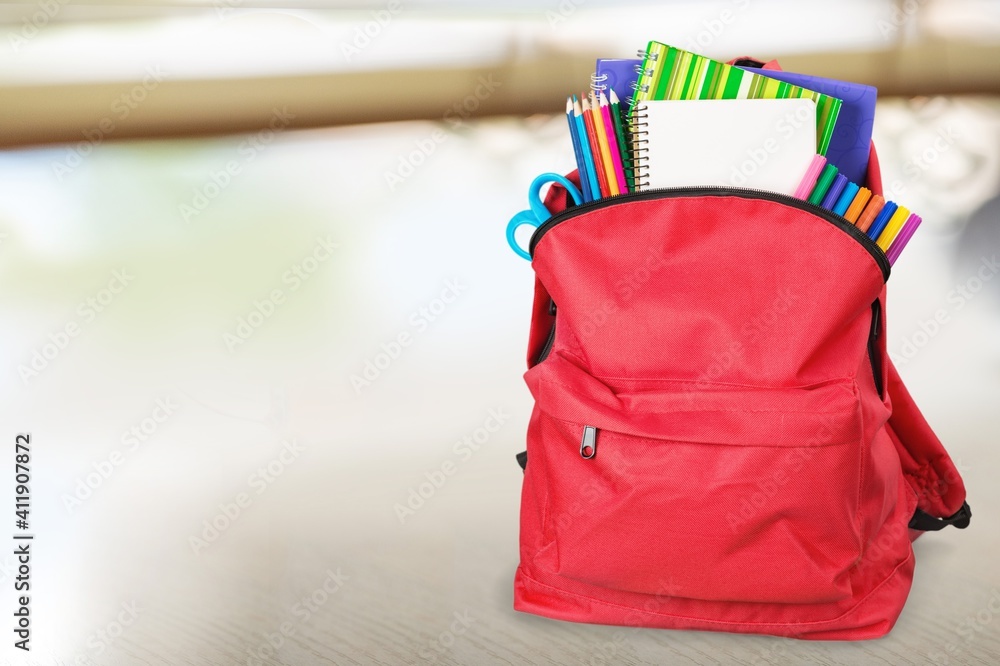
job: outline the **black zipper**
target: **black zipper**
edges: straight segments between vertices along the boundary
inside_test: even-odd
[[[712,187],[676,187],[672,188],[658,188],[610,196],[570,207],[553,216],[537,228],[533,234],[529,244],[529,254],[534,255],[535,247],[544,234],[554,227],[578,215],[620,203],[672,197],[725,196],[735,196],[748,199],[759,199],[777,202],[808,212],[833,224],[853,237],[869,252],[881,269],[884,281],[888,280],[890,273],[890,265],[884,252],[869,236],[841,216],[819,206],[791,196],[775,192],[748,188]]]
[[[539,353],[538,356],[533,365],[540,363],[548,356],[554,343],[556,330],[555,329],[556,323],[554,318],[546,341]],[[550,299],[548,311],[550,316],[555,317],[557,312],[557,307],[554,301]]]
[[[868,354],[870,362],[872,368],[873,378],[880,397],[884,398],[881,356],[878,344],[878,337],[880,321],[881,305],[879,300],[875,300],[872,304],[871,308],[872,312],[871,323],[868,341]]]
[[[535,362],[535,366],[545,360],[550,352],[554,343],[555,335],[555,322],[553,322],[549,335]]]

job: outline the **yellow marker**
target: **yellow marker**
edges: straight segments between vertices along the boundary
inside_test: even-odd
[[[904,223],[910,217],[910,211],[904,207],[900,206],[890,219],[885,228],[876,241],[880,248],[885,252],[898,234]]]
[[[611,195],[615,195],[620,194],[617,178],[613,168],[613,164],[610,150],[607,138],[607,132],[599,105],[592,92],[591,97],[591,107],[593,111],[593,120],[602,157],[603,164]]]

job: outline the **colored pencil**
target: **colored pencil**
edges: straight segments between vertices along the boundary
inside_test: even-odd
[[[598,190],[599,198],[610,194],[610,190],[606,176],[606,171],[603,164],[600,148],[597,138],[592,111],[587,98],[583,96],[582,103],[582,112],[585,126],[597,177],[599,186]]]
[[[567,120],[580,182],[585,201],[592,201],[588,180],[586,165],[581,150],[581,146],[580,139],[576,131],[576,124],[574,116],[574,106],[575,96],[567,97],[566,112]]]
[[[608,144],[608,138],[604,123],[603,115],[596,95],[591,92],[591,106],[593,114],[593,120],[601,153],[602,160],[609,188],[609,194],[616,195],[620,193],[614,169],[610,148]]]
[[[600,188],[593,156],[587,134],[583,116],[582,107],[579,99],[574,96],[574,119],[577,130],[577,135],[580,141],[580,145],[586,167],[586,171],[588,183],[590,190],[588,201],[591,201],[600,198]]]
[[[626,187],[629,192],[634,191],[634,172],[628,143],[626,140],[620,105],[620,101],[613,88],[610,93],[611,113],[613,120],[621,154],[621,159],[626,180]]]
[[[621,148],[618,143],[617,135],[611,115],[611,108],[605,95],[602,91],[599,96],[599,106],[601,113],[614,172],[618,193],[628,193],[627,183],[621,160]]]

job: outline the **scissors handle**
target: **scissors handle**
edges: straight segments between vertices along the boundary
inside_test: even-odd
[[[523,210],[513,216],[507,226],[506,233],[508,243],[513,251],[519,256],[527,260],[531,261],[531,255],[519,245],[516,239],[516,232],[522,226],[527,225],[536,230],[539,225],[536,215],[530,210]]]
[[[529,187],[529,204],[539,221],[539,225],[551,217],[551,212],[545,207],[541,194],[542,187],[550,183],[557,183],[564,187],[577,205],[583,202],[583,196],[577,186],[563,176],[552,172],[542,174],[535,178]]]
[[[531,257],[530,253],[519,245],[516,239],[516,232],[521,226],[528,225],[537,228],[551,217],[551,212],[545,207],[541,195],[542,188],[548,183],[558,183],[566,189],[576,204],[582,204],[583,196],[579,189],[568,179],[558,174],[552,173],[544,173],[535,178],[529,187],[529,204],[530,210],[521,211],[513,216],[507,226],[506,234],[508,243],[514,252],[523,258],[530,261]]]

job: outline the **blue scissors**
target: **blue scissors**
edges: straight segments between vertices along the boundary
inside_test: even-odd
[[[566,189],[576,204],[583,204],[583,196],[579,189],[570,181],[563,176],[553,173],[544,173],[535,178],[530,185],[528,198],[530,209],[522,211],[514,215],[508,224],[506,229],[507,241],[514,252],[526,260],[531,260],[531,255],[518,244],[515,237],[516,232],[522,225],[528,225],[536,229],[551,217],[551,213],[544,205],[541,198],[541,190],[547,183],[558,183]]]

